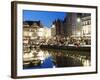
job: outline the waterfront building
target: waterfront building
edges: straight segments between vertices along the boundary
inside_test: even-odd
[[[91,37],[91,14],[83,14],[81,19],[82,21],[82,36],[85,38],[90,39]]]
[[[41,25],[40,21],[24,21],[23,24],[23,32],[24,30],[23,36],[27,36],[34,37],[34,39],[37,35],[37,30],[42,27],[42,23]]]
[[[32,44],[36,43],[38,39],[38,33],[37,32],[39,28],[42,28],[42,23],[41,25],[40,21],[24,21],[23,24],[23,47],[24,53],[28,53],[27,52],[29,53],[31,51],[30,46],[32,47]]]
[[[82,26],[81,30],[81,34],[82,40],[84,40],[87,45],[91,45],[91,14],[87,13],[83,13],[81,16],[81,28]]]
[[[56,36],[56,25],[55,27],[54,22],[51,27],[51,36],[54,37]]]
[[[40,37],[40,39],[46,39],[44,40],[52,38],[51,37],[51,28],[43,27],[45,28],[39,28],[37,32],[38,35],[36,35]]]
[[[65,33],[67,37],[75,36],[76,34],[77,26],[76,28],[77,20],[76,22],[77,17],[77,13],[67,13],[67,14],[64,21],[64,27]]]

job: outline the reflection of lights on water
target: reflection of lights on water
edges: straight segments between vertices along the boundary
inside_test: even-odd
[[[81,62],[82,58],[81,57],[78,58]]]
[[[29,36],[32,36],[32,32],[31,33],[30,31]]]
[[[41,65],[43,62],[43,60],[41,60]]]
[[[48,51],[43,52],[46,54],[44,54],[45,58],[49,58],[47,57],[51,56]]]
[[[30,53],[26,53],[23,55],[23,57],[25,61],[26,59],[31,59],[32,58],[33,59],[34,58],[35,59],[36,58],[36,59],[38,59],[42,61],[41,63],[43,63],[43,61],[47,58],[52,55],[49,54],[49,52],[46,51],[42,51],[42,50],[38,52],[34,50],[31,51]],[[36,57],[35,57],[35,54],[37,54]],[[34,57],[35,57],[35,58]]]
[[[26,52],[23,57],[26,58],[30,57],[29,56]]]
[[[37,55],[40,60],[44,60],[50,56],[50,55],[47,51],[43,52],[45,51],[41,51],[37,53],[39,54]]]
[[[38,53],[37,57],[38,55],[38,59],[42,60],[41,61],[45,60],[45,57],[43,51],[42,51],[38,52]]]
[[[44,55],[43,51],[38,52],[38,55],[37,55],[40,60],[44,60],[45,58],[44,59]]]
[[[32,53],[25,53],[23,57],[25,58],[23,59],[27,58],[30,58],[34,56]]]
[[[83,63],[84,66],[90,66],[90,61],[88,60],[84,60]]]
[[[55,64],[54,66],[53,64],[53,68],[56,68]]]
[[[25,40],[22,42],[27,44],[28,42],[28,40]]]
[[[68,53],[66,56],[70,57],[76,60],[78,60],[82,62],[83,66],[90,66],[91,64],[90,65],[90,60],[88,60],[87,61],[86,56],[77,55],[79,56],[72,55],[68,55]]]
[[[41,64],[49,57],[51,57],[59,54],[55,53],[52,53],[47,51],[37,50],[39,51],[35,50],[33,50],[29,53],[25,53],[23,57],[25,61],[26,60],[36,60],[34,59],[38,60],[37,59],[41,60]],[[67,54],[64,56],[69,57],[71,57],[74,61],[73,60],[73,64],[76,64],[77,61],[81,62],[83,65],[84,66],[90,66],[90,59],[86,57],[88,56],[79,55]],[[57,67],[55,66],[54,64],[53,68]],[[60,54],[61,56],[61,53]]]
[[[43,51],[39,51],[37,56],[43,56],[44,55]]]

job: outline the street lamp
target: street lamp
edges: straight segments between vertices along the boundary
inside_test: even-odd
[[[77,22],[80,22],[82,20],[79,18],[77,18]]]

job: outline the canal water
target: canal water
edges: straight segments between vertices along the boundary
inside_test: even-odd
[[[82,67],[87,66],[91,66],[91,56],[89,51],[74,51],[62,50],[48,49],[44,49],[44,50],[39,48],[38,49],[34,49],[32,50],[28,53],[24,53],[23,58],[23,69],[35,69],[50,68],[54,68],[69,67],[75,67],[84,66]]]

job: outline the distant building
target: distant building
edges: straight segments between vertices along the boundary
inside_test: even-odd
[[[83,14],[81,18],[82,22],[82,36],[89,39],[90,37],[91,39],[91,14]]]
[[[63,30],[64,36],[77,38],[81,37],[85,37],[90,38],[91,36],[91,15],[87,13],[67,13],[67,15],[64,20],[63,23]]]
[[[54,22],[51,27],[51,37],[55,37],[56,35],[56,25],[55,27]]]
[[[37,31],[38,29],[43,27],[41,23],[39,22],[41,21],[24,21],[23,24],[23,32],[24,30],[23,36],[31,36],[29,37],[33,38],[37,37]]]
[[[64,24],[64,28],[66,36],[69,37],[73,35],[76,35],[76,31],[77,27],[76,29],[77,22],[76,18],[77,20],[77,13],[68,13],[66,17],[65,16]]]
[[[90,46],[91,42],[91,14],[83,14],[81,18],[82,23],[81,26],[82,24],[82,28],[81,35],[82,33],[82,37],[85,41],[87,45],[88,43]]]
[[[24,25],[29,25],[31,27],[35,27],[33,28],[38,27],[43,27],[40,21],[23,21],[23,25],[26,26]]]
[[[69,37],[73,35],[74,37],[76,35],[77,29],[77,13],[67,13],[67,14],[64,20],[56,19],[58,20],[54,21],[54,23],[56,30],[56,36],[65,37]]]
[[[38,33],[37,32],[39,28],[42,28],[42,23],[41,25],[40,21],[24,21],[23,24],[23,49],[24,53],[29,53],[30,52],[30,48],[28,47],[32,46],[32,44],[36,43],[38,38]]]
[[[66,36],[65,31],[64,31],[66,27],[64,25],[64,21],[59,19],[58,19],[55,21],[54,22],[53,26],[55,26],[55,32],[56,36],[63,37],[65,37]]]
[[[41,38],[39,39],[50,39],[51,37],[51,29],[49,28],[43,27],[45,28],[39,28],[37,32],[38,36]]]

